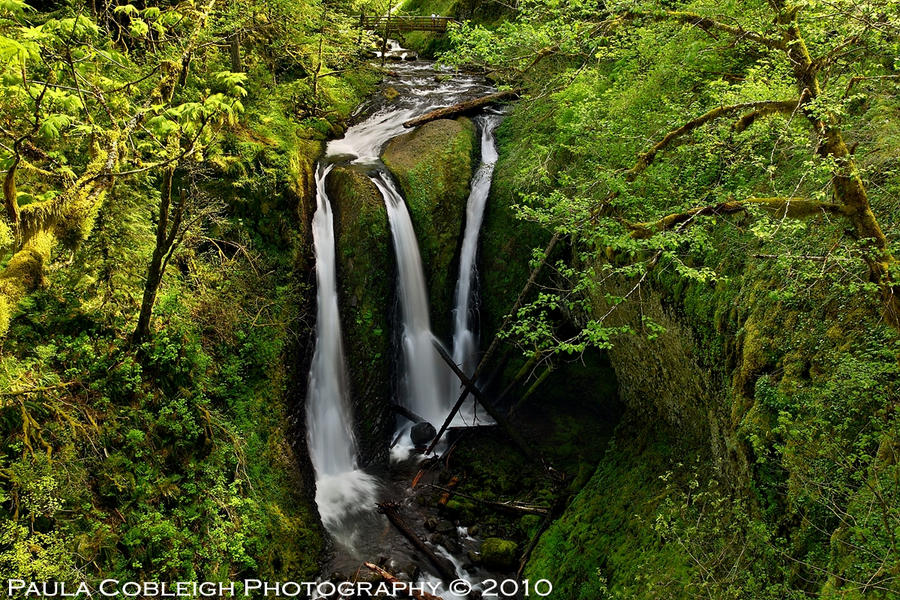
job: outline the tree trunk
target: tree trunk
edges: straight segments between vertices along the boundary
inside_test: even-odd
[[[866,260],[872,281],[880,286],[884,302],[884,310],[887,321],[894,329],[900,330],[900,304],[897,287],[892,280],[890,270],[895,261],[889,249],[887,239],[871,208],[866,189],[851,154],[833,117],[822,117],[811,104],[822,94],[816,65],[800,32],[795,7],[788,7],[783,0],[773,0],[773,5],[778,12],[777,21],[784,26],[784,44],[801,96],[801,109],[820,138],[821,154],[834,157],[839,164],[832,176],[835,199],[844,206],[857,238],[871,241],[872,254]]]
[[[158,220],[156,234],[156,243],[152,255],[143,292],[141,308],[137,325],[132,337],[132,343],[137,347],[149,334],[149,329],[152,316],[152,312],[165,269],[166,259],[173,246],[180,224],[183,201],[177,210],[171,233],[168,226],[169,216],[171,207],[174,167],[170,167],[165,174],[162,187]]]
[[[241,39],[240,32],[235,32],[231,37],[229,44],[229,48],[231,64],[231,71],[237,73],[243,72],[240,48],[240,43]]]
[[[17,156],[7,172],[3,185],[4,197],[7,217],[17,231],[20,217],[15,179],[17,169],[20,158]]]

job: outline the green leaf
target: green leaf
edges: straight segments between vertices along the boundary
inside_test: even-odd
[[[0,12],[5,12],[17,15],[29,10],[34,10],[22,0],[0,0]]]
[[[141,19],[133,19],[128,30],[136,37],[142,37],[146,36],[149,32],[149,24]]]
[[[125,5],[121,5],[114,8],[114,12],[116,13],[129,15],[129,16],[137,14],[139,11],[135,5],[131,4],[127,4]]]

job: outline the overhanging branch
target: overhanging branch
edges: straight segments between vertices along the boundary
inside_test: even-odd
[[[620,16],[630,19],[650,19],[660,21],[670,20],[697,27],[708,33],[716,31],[726,33],[733,36],[738,40],[746,40],[774,49],[785,50],[785,43],[780,39],[767,37],[763,34],[745,29],[739,25],[730,25],[696,13],[684,11],[668,11],[648,13],[636,11],[627,11]]]
[[[669,214],[657,221],[633,223],[623,222],[630,231],[633,239],[647,239],[659,233],[677,228],[681,229],[695,220],[698,216],[720,216],[742,212],[753,206],[759,206],[777,218],[788,218],[797,219],[820,214],[835,214],[846,215],[846,209],[842,205],[789,197],[772,197],[768,198],[751,198],[724,202],[713,205],[693,208],[683,212]]]
[[[770,113],[788,111],[793,111],[801,101],[799,100],[759,101],[720,106],[668,132],[660,141],[647,151],[639,155],[638,159],[634,166],[626,172],[625,177],[627,182],[632,182],[648,167],[652,164],[658,154],[680,138],[704,125],[723,117],[746,111],[766,111]]]

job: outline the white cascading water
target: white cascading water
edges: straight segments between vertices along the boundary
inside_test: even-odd
[[[397,98],[347,130],[344,137],[328,143],[325,156],[316,173],[317,209],[312,222],[318,287],[317,340],[310,372],[306,411],[308,447],[316,475],[316,501],[323,523],[334,538],[354,556],[370,558],[378,547],[384,528],[373,508],[381,492],[377,479],[359,469],[347,372],[343,349],[336,281],[334,218],[325,183],[334,162],[343,161],[377,168],[370,175],[384,197],[397,255],[404,328],[404,367],[402,378],[407,391],[403,400],[412,410],[439,427],[449,410],[449,370],[434,349],[430,324],[427,290],[416,238],[405,202],[379,160],[381,149],[390,139],[408,131],[402,125],[404,121],[435,108],[487,93],[490,88],[466,75],[442,72],[440,79],[430,65],[404,61],[395,67],[399,74],[391,84],[402,92]],[[485,156],[495,153],[492,145]],[[465,284],[471,290],[471,280]]]
[[[330,528],[337,528],[345,514],[374,504],[376,487],[375,479],[357,468],[357,445],[353,431],[337,295],[334,226],[330,202],[325,190],[325,180],[332,167],[319,165],[316,175],[317,208],[312,221],[312,230],[316,261],[317,291],[317,339],[309,376],[308,396],[306,405],[307,439],[310,456],[316,473],[316,501],[323,523]]]
[[[476,368],[477,348],[477,336],[472,326],[471,309],[473,303],[478,241],[495,165],[498,157],[495,141],[495,130],[501,119],[500,116],[491,115],[477,118],[481,131],[481,163],[472,179],[468,201],[464,234],[461,249],[459,271],[454,304],[453,355],[454,362],[470,377]],[[462,406],[456,420],[471,426],[476,420],[474,399]],[[450,381],[449,405],[446,410],[449,412],[462,390],[462,386],[455,376]],[[479,416],[477,420],[485,420],[484,416]]]
[[[434,347],[434,336],[431,332],[427,288],[417,240],[410,215],[404,200],[392,179],[382,171],[372,178],[385,200],[396,256],[403,330],[401,335],[404,366],[403,389],[403,400],[409,409],[438,428],[449,412],[441,383],[445,380],[447,369]]]
[[[357,457],[358,450],[353,430],[346,365],[343,351],[336,281],[334,218],[325,183],[334,161],[345,158],[354,164],[379,164],[380,150],[388,140],[407,131],[402,125],[404,121],[432,107],[455,102],[465,94],[484,88],[468,79],[454,77],[435,85],[433,71],[427,66],[406,63],[396,67],[403,70],[410,87],[402,102],[386,107],[348,129],[344,137],[328,143],[325,158],[317,169],[316,180],[317,209],[313,219],[313,238],[316,257],[317,288],[317,334],[316,347],[310,371],[306,410],[308,447],[316,476],[316,500],[323,522],[335,538],[349,546],[354,546],[352,523],[356,520],[348,517],[374,509],[378,487],[376,479],[358,468]]]

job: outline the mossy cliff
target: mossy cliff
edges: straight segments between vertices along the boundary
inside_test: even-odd
[[[845,462],[848,453],[874,457],[883,441],[875,421],[882,398],[897,398],[896,346],[873,305],[845,311],[840,291],[819,286],[806,298],[778,298],[784,275],[771,266],[731,264],[742,275],[714,284],[686,284],[673,275],[657,275],[642,302],[613,312],[608,325],[637,323],[635,333],[619,339],[609,353],[627,413],[609,450],[588,485],[541,538],[525,574],[561,582],[553,598],[638,597],[694,598],[705,587],[719,591],[741,589],[752,598],[791,597],[804,574],[783,560],[787,548],[814,564],[825,548],[837,580],[861,577],[872,561],[847,532],[880,497],[869,485],[892,475],[889,462],[865,472]],[[606,294],[622,295],[622,284],[612,284],[594,296],[595,316],[610,311]],[[833,503],[833,488],[847,493],[846,516],[824,514]],[[640,323],[649,319],[663,327],[661,332],[641,330]],[[815,483],[827,473],[834,487],[824,490]],[[821,591],[823,598],[835,592],[830,581]],[[725,559],[712,560],[710,545]],[[874,541],[888,533],[870,533]]]
[[[386,399],[390,397],[390,358],[391,342],[389,321],[392,304],[394,279],[394,261],[387,214],[382,196],[370,178],[363,172],[351,167],[336,167],[327,177],[327,189],[335,215],[336,254],[342,322],[351,387],[351,394],[362,460],[364,464],[380,457],[390,443],[387,437],[392,427],[392,416],[389,412]]]
[[[427,279],[432,317],[432,328],[439,337],[446,337],[450,333],[453,296],[457,273],[458,251],[465,220],[465,213],[470,181],[478,160],[478,147],[476,127],[468,117],[455,120],[442,119],[430,122],[409,133],[392,139],[385,148],[382,158],[385,164],[398,180],[407,202],[416,232]]]
[[[890,536],[885,527],[860,528],[872,506],[895,511],[896,467],[884,440],[893,436],[883,408],[900,397],[896,337],[882,321],[876,299],[860,297],[858,290],[806,276],[809,265],[748,258],[747,246],[762,256],[776,256],[781,250],[776,243],[752,239],[745,231],[747,223],[736,218],[735,227],[712,230],[702,252],[688,260],[716,262],[720,276],[713,281],[691,280],[679,274],[678,266],[661,262],[647,275],[639,297],[617,304],[636,282],[609,278],[592,289],[584,314],[557,314],[562,330],[605,315],[604,327],[631,327],[632,333],[618,335],[606,353],[614,371],[625,413],[610,446],[584,487],[542,536],[527,565],[525,576],[553,580],[555,598],[691,598],[695,597],[796,598],[802,589],[811,596],[856,598],[847,581],[868,580],[890,552]],[[515,168],[527,159],[522,141],[531,122],[514,110],[499,130],[500,155],[482,234],[481,285],[484,338],[490,339],[521,290],[531,270],[526,261],[532,249],[546,246],[547,232],[515,216],[523,193],[547,193],[542,178]],[[557,383],[565,369],[557,369],[538,387],[529,403],[571,404]],[[497,353],[504,385],[525,361],[519,348]],[[818,222],[824,237],[840,235],[839,226]],[[593,255],[598,274],[608,252],[600,247]],[[553,258],[574,261],[571,248],[561,247]],[[865,279],[864,264],[853,264],[855,277]],[[546,268],[542,282],[552,283],[553,269]],[[546,165],[551,174],[560,167],[553,159]],[[817,254],[813,239],[806,253]]]
[[[489,339],[499,330],[506,315],[514,304],[531,271],[529,260],[532,249],[545,246],[550,237],[540,226],[517,219],[513,206],[519,202],[519,183],[515,177],[520,151],[515,141],[518,136],[518,122],[507,118],[497,130],[497,141],[500,151],[484,216],[481,244],[479,275],[483,292],[480,298],[482,305],[483,334]]]

